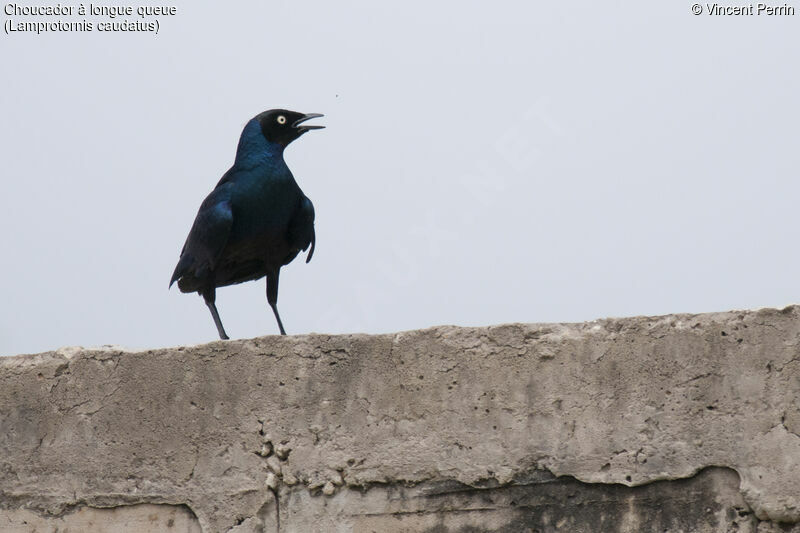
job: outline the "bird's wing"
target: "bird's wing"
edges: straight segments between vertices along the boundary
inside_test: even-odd
[[[197,279],[203,279],[213,270],[228,240],[233,222],[233,214],[230,201],[212,193],[202,204],[191,229],[172,277],[170,285],[180,278],[189,275]]]
[[[314,220],[315,216],[313,204],[307,197],[303,196],[301,199],[297,208],[293,214],[288,227],[288,238],[290,246],[295,249],[304,251],[310,247],[306,262],[310,261],[313,255],[315,246],[315,239]]]

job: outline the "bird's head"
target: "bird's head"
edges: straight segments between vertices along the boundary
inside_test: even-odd
[[[272,109],[264,112],[255,117],[260,125],[263,136],[270,142],[286,146],[293,141],[308,131],[315,129],[321,129],[325,126],[315,125],[308,125],[304,122],[314,118],[322,117],[322,114],[314,113],[307,114],[281,109]]]

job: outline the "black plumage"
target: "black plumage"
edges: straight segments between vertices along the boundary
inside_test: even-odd
[[[322,116],[318,114],[304,114],[282,109],[264,111],[248,122],[241,135],[234,163],[201,205],[172,276],[170,286],[177,281],[181,292],[197,292],[203,297],[210,310],[221,339],[228,339],[215,305],[216,288],[267,277],[267,300],[275,315],[281,334],[286,335],[277,307],[278,288],[280,268],[289,263],[302,251],[309,250],[306,262],[311,260],[315,249],[314,206],[297,184],[282,155],[287,145],[308,131],[324,127],[304,124],[307,120]]]

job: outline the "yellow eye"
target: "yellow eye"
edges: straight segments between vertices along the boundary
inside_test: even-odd
[[[286,119],[285,116],[281,115],[280,114],[277,118],[277,122],[282,125],[286,123]]]

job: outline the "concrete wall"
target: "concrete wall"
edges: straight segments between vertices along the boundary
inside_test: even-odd
[[[800,307],[778,310],[600,320],[581,324],[518,324],[479,328],[442,327],[387,335],[269,337],[139,352],[116,349],[72,349],[0,359],[0,531],[229,532],[469,532],[492,531],[759,532],[800,531],[800,455]]]

